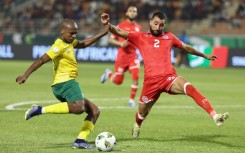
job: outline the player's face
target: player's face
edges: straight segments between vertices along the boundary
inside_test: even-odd
[[[70,43],[72,43],[76,37],[78,30],[78,28],[76,24],[70,25],[70,24],[68,25],[64,28],[62,30],[62,39],[67,42]]]
[[[151,21],[150,19],[150,31],[152,35],[156,36],[160,36],[162,33],[165,26],[166,22],[165,20],[161,20],[161,19],[155,16]]]
[[[137,14],[137,8],[135,7],[129,7],[126,13],[126,15],[130,20],[134,20],[136,18]]]

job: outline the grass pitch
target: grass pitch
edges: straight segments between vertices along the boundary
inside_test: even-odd
[[[121,86],[116,86],[108,81],[102,85],[100,83],[100,76],[107,67],[113,69],[113,64],[83,63],[79,63],[79,74],[78,81],[86,97],[92,100],[101,108],[101,115],[97,122],[94,130],[88,138],[88,142],[93,145],[95,137],[101,132],[108,131],[114,134],[117,139],[117,144],[113,152],[146,153],[219,153],[241,153],[245,152],[245,85],[245,69],[211,69],[205,68],[183,69],[177,69],[178,74],[184,77],[200,90],[209,100],[217,112],[230,112],[230,117],[223,127],[217,127],[213,122],[207,113],[203,110],[189,97],[180,95],[174,96],[163,93],[158,101],[145,121],[141,131],[140,139],[136,140],[132,139],[131,134],[131,130],[134,122],[134,118],[137,108],[128,108],[127,103],[129,94],[130,82],[130,75],[126,74],[124,82]],[[66,114],[68,115],[47,114],[25,121],[24,116],[25,110],[30,107],[33,103],[41,105],[47,105],[58,102],[53,95],[50,87],[53,77],[52,64],[48,63],[32,74],[25,84],[19,85],[15,82],[15,78],[26,70],[32,62],[28,61],[9,61],[1,60],[0,63],[0,130],[0,152],[5,153],[25,153],[29,152],[48,153],[55,153],[60,152],[64,153],[77,152],[99,152],[96,150],[86,150],[72,149],[71,144],[75,139],[79,131],[84,118],[85,114],[80,115]],[[142,70],[139,89],[137,96],[137,100],[141,90],[143,78],[143,67]]]

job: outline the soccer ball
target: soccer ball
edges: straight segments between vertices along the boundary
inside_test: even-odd
[[[97,149],[100,151],[109,151],[113,150],[116,144],[116,139],[114,135],[112,133],[108,132],[103,132],[99,134],[98,135],[95,140],[95,144]]]

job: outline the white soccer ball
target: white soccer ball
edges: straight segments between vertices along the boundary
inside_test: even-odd
[[[112,133],[108,132],[103,132],[99,134],[98,135],[95,140],[95,144],[97,149],[100,151],[109,151],[113,150],[116,144],[116,139],[114,135]]]

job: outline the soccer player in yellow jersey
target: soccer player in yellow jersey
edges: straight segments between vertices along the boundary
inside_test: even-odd
[[[77,138],[72,145],[73,148],[88,149],[93,149],[93,147],[87,143],[86,139],[94,127],[94,125],[100,114],[99,109],[96,105],[86,98],[84,96],[78,84],[75,80],[78,74],[77,66],[77,62],[74,55],[74,48],[84,48],[92,44],[99,39],[107,34],[109,26],[105,26],[103,32],[92,37],[81,41],[76,39],[78,28],[77,24],[71,19],[65,19],[60,26],[60,36],[46,53],[32,64],[25,72],[23,75],[17,77],[16,80],[17,83],[21,84],[25,83],[26,79],[36,70],[44,64],[51,60],[53,61],[54,77],[54,81],[51,87],[56,98],[63,103],[59,103],[43,107],[34,105],[26,111],[25,115],[25,119],[27,120],[35,116],[43,114],[65,114],[70,113],[77,114],[88,113],[82,125],[81,130]]]

